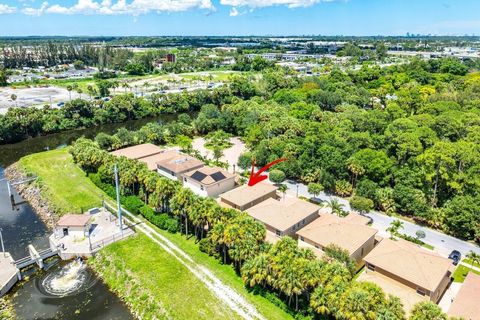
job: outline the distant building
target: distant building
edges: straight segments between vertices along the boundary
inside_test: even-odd
[[[230,173],[223,169],[218,167],[213,167],[203,166],[203,167],[187,172],[183,175],[183,182],[184,186],[192,190],[196,194],[202,196],[216,197],[220,194],[233,189],[235,185],[235,175]]]
[[[467,320],[480,320],[480,275],[474,274],[473,272],[469,272],[459,291],[455,297],[451,306],[448,311],[448,315],[452,317],[456,317],[461,318]]]
[[[295,198],[286,197],[282,199],[277,200],[270,198],[246,210],[247,213],[256,220],[264,224],[267,231],[267,241],[272,242],[276,242],[281,236],[288,236],[295,237],[295,232],[318,218],[319,207],[316,205],[306,201]]]
[[[410,310],[413,305],[419,302],[428,300],[437,303],[445,291],[450,282],[453,269],[452,264],[450,260],[417,245],[402,239],[395,240],[387,239],[383,239],[364,259],[366,267],[364,272],[359,278],[359,280],[373,282],[383,288],[385,292],[395,295],[401,298],[406,310]]]
[[[165,60],[166,58],[166,62],[175,63],[176,61],[176,55],[172,53],[168,53],[170,54],[167,54]]]
[[[236,209],[243,211],[263,201],[270,198],[277,198],[277,187],[265,182],[255,184],[254,186],[243,185],[220,195],[220,199],[219,201],[220,205]]]
[[[369,221],[362,219],[363,217],[355,213],[350,213],[347,217],[342,218],[332,214],[323,209],[320,213],[320,217],[304,227],[297,232],[299,245],[301,247],[306,247],[311,249],[317,254],[321,256],[325,247],[331,244],[336,245],[346,250],[350,253],[350,258],[356,261],[358,265],[363,264],[363,258],[374,248],[375,242],[375,236],[378,231],[366,225]]]

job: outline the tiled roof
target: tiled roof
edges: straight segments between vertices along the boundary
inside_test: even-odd
[[[253,186],[244,185],[224,193],[220,195],[220,198],[224,199],[229,202],[241,207],[251,202],[255,201],[272,192],[277,190],[277,187],[265,182],[261,182],[256,184]]]
[[[274,228],[281,231],[285,231],[318,211],[320,207],[306,201],[295,198],[286,198],[278,200],[270,198],[246,210],[248,214],[257,220]]]
[[[189,177],[194,180],[202,184],[207,185],[213,184],[231,178],[235,177],[235,175],[230,173],[223,169],[218,167],[211,167],[205,166],[185,173],[185,176]]]
[[[400,239],[396,240],[384,239],[363,259],[367,262],[388,272],[428,290],[434,292],[444,277],[447,271],[451,270],[452,265],[450,260],[410,242]]]
[[[298,235],[324,247],[328,246],[330,244],[334,244],[348,251],[352,254],[360,248],[370,239],[375,236],[377,230],[369,227],[357,221],[351,222],[351,220],[346,218],[341,218],[332,214],[324,212],[321,212],[320,217],[297,232]]]

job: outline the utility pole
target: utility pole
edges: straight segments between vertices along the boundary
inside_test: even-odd
[[[116,187],[117,207],[117,211],[120,231],[123,237],[122,215],[120,199],[120,192],[119,181],[118,168],[116,163],[114,166],[115,179]]]
[[[6,257],[6,254],[4,246],[2,231],[3,231],[3,228],[0,228],[0,239],[2,250],[4,257]]]

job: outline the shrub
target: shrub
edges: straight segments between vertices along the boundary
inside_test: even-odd
[[[146,205],[143,205],[139,210],[139,212],[142,216],[148,220],[149,220],[155,215],[155,211],[153,209]]]
[[[374,203],[373,200],[364,197],[358,196],[354,196],[350,201],[350,206],[354,209],[358,211],[363,213],[371,211],[374,207]]]
[[[274,183],[278,184],[284,181],[286,176],[284,172],[280,170],[276,169],[269,171],[269,179]]]
[[[168,232],[175,233],[178,231],[179,225],[178,227],[178,222],[176,219],[170,218],[165,222],[165,228]]]
[[[140,209],[140,208],[144,206],[144,202],[141,200],[136,196],[127,196],[122,199],[122,204],[126,210],[130,211],[131,213],[138,214]]]

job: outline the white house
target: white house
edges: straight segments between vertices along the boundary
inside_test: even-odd
[[[192,190],[195,194],[203,196],[215,197],[234,188],[235,184],[235,175],[230,173],[223,169],[218,167],[211,167],[206,166],[193,170],[183,174],[183,182],[184,186]]]

